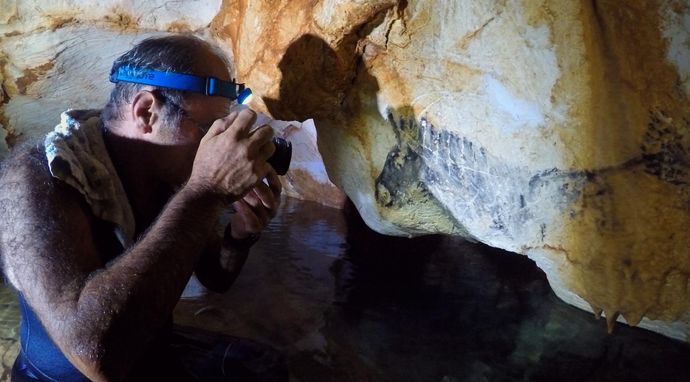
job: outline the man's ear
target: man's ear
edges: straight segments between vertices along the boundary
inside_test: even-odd
[[[138,92],[134,97],[132,101],[132,117],[135,122],[138,131],[142,134],[148,134],[152,132],[154,125],[160,117],[161,109],[162,105],[159,99],[150,91],[143,90]]]

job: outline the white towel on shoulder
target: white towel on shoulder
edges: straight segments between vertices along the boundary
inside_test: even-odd
[[[100,110],[69,110],[61,114],[61,123],[55,127],[54,131],[47,135],[44,142],[46,154],[51,174],[74,188],[84,195],[85,199],[95,216],[115,224],[115,234],[125,249],[133,243],[135,226],[134,216],[122,184],[110,158],[103,139],[100,118]]]

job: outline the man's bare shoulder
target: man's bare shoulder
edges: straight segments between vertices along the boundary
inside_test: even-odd
[[[11,232],[12,226],[31,217],[27,208],[35,206],[38,211],[48,202],[48,198],[54,197],[54,183],[49,172],[42,145],[35,144],[30,142],[15,148],[10,154],[0,165],[0,220],[2,224],[0,232]]]
[[[78,235],[90,235],[88,224],[89,219],[84,206],[85,202],[78,192],[51,176],[42,145],[26,144],[21,147],[17,147],[3,163],[0,169],[0,253],[6,275],[15,286],[19,288],[19,275],[27,273],[36,274],[34,266],[40,266],[47,270],[59,265],[54,254],[72,245],[70,241],[79,242]]]
[[[11,152],[10,156],[0,163],[0,215],[7,209],[15,205],[18,200],[29,200],[31,206],[48,206],[57,204],[61,205],[69,201],[82,201],[83,197],[74,189],[55,178],[51,174],[48,165],[44,147],[41,142],[28,142],[16,148]]]
[[[33,142],[29,142],[15,148],[5,160],[0,165],[0,188],[2,189],[1,200],[5,200],[13,198],[19,195],[25,195],[41,189],[38,185],[42,183],[50,183],[50,175],[43,146]]]
[[[8,158],[0,164],[0,220],[6,225],[11,225],[18,220],[24,220],[33,216],[33,212],[44,218],[47,214],[56,213],[63,208],[55,208],[63,205],[65,208],[74,207],[74,202],[83,199],[75,190],[53,177],[50,172],[42,143],[34,142],[28,142],[14,149]]]

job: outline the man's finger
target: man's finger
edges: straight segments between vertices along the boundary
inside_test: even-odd
[[[272,167],[268,172],[266,176],[266,180],[269,187],[273,193],[275,198],[279,198],[282,191],[282,185],[279,178],[277,174]]]
[[[249,109],[245,109],[240,111],[235,120],[233,124],[233,128],[240,137],[246,137],[250,135],[250,131],[256,120],[257,116],[255,112]]]
[[[246,224],[251,222],[252,230],[255,231],[261,231],[270,219],[270,215],[268,211],[258,202],[258,206],[254,206],[249,202],[247,196],[239,202],[237,212],[240,213]]]
[[[269,141],[260,146],[259,149],[258,157],[263,160],[267,160],[275,153],[276,149],[275,144],[271,141]]]
[[[259,200],[262,205],[268,209],[272,211],[276,209],[277,205],[274,194],[268,186],[261,181],[252,191],[256,196]]]
[[[222,133],[228,129],[238,116],[238,112],[233,112],[223,118],[219,119],[214,122],[204,137],[212,137]]]
[[[245,227],[249,232],[256,233],[260,232],[263,228],[259,217],[255,213],[251,206],[243,200],[239,200],[233,205],[240,216],[244,223]]]
[[[271,169],[271,165],[264,160],[253,160],[253,172],[256,177],[256,182],[252,183],[252,187],[257,185],[258,183],[262,182],[266,175]]]
[[[263,125],[251,131],[250,139],[255,142],[260,143],[271,141],[274,135],[273,129],[268,125]]]

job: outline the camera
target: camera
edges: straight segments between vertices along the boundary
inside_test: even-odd
[[[271,165],[278,175],[285,175],[289,168],[291,160],[292,154],[292,146],[291,142],[279,137],[274,137],[273,142],[275,146],[275,153],[266,161]]]

